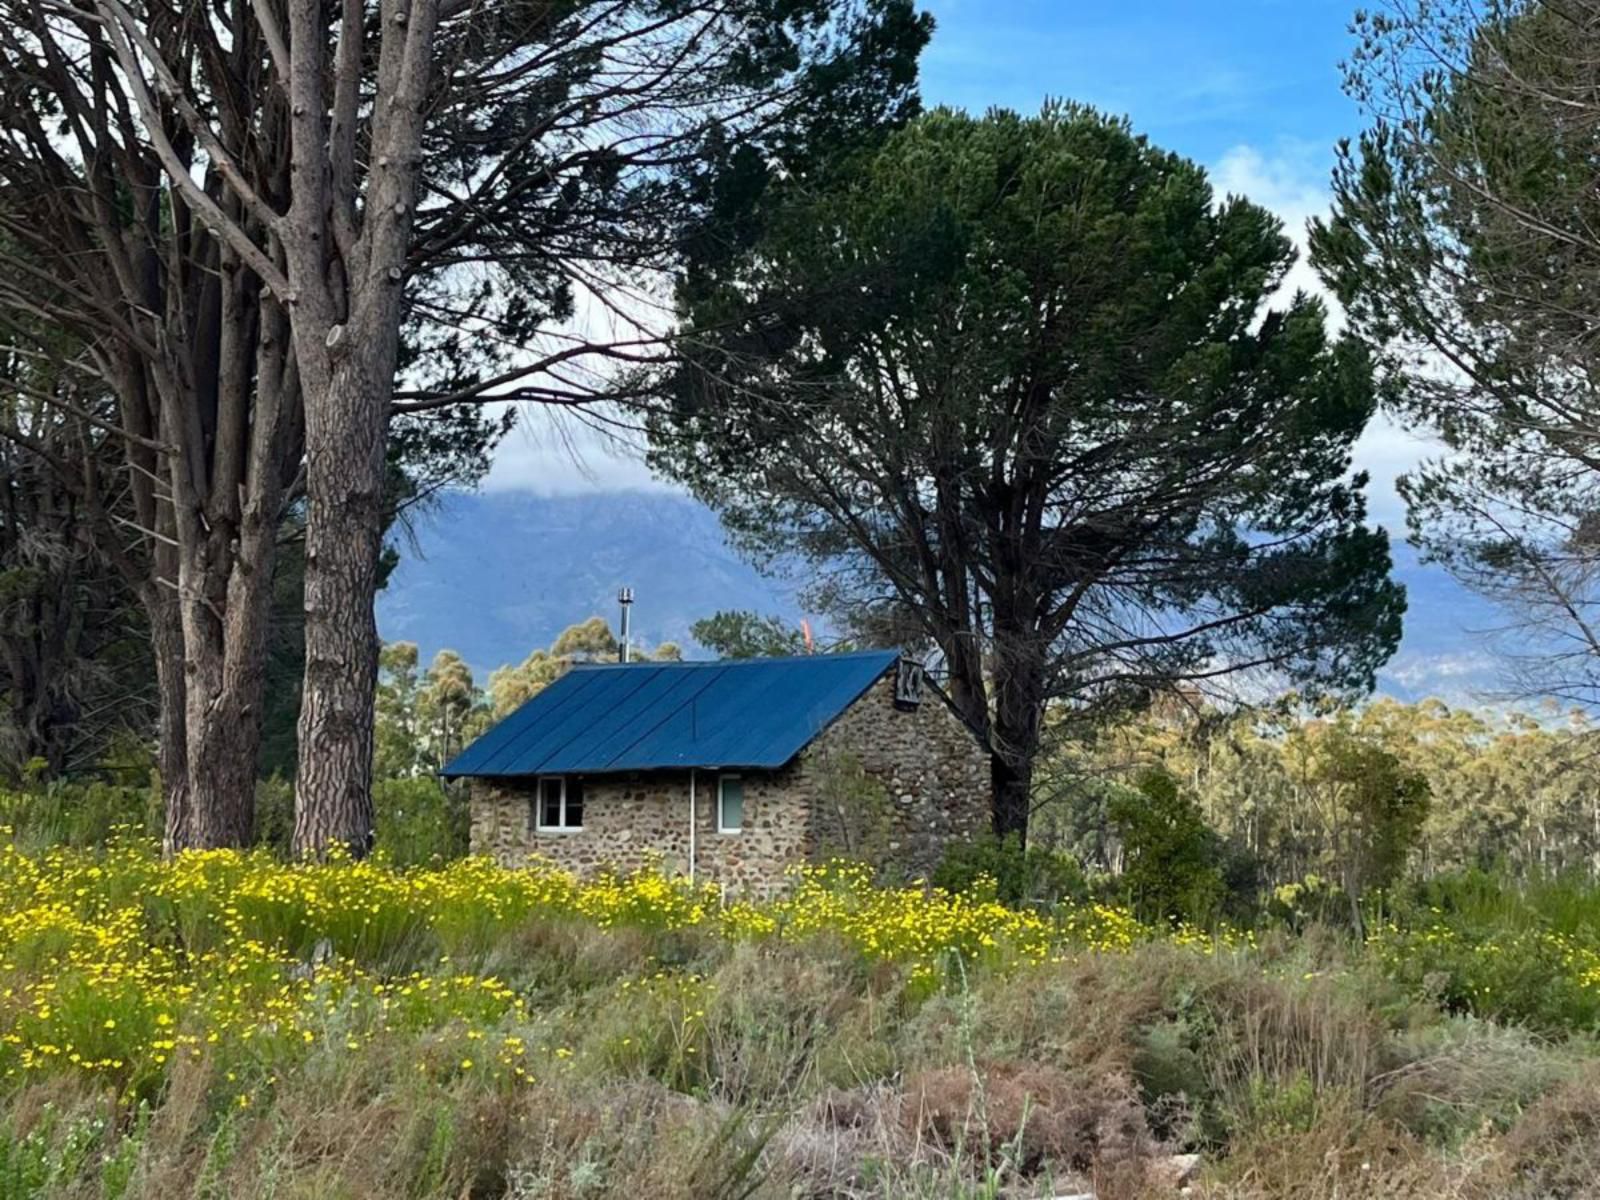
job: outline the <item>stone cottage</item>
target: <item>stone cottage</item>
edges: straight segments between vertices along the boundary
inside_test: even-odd
[[[967,839],[990,827],[989,755],[973,732],[923,679],[920,666],[889,651],[788,658],[577,666],[483,735],[445,767],[444,776],[471,780],[471,846],[509,866],[543,858],[582,874],[607,866],[626,871],[647,862],[740,892],[769,894],[783,886],[789,866],[838,854],[871,862],[910,878],[930,871],[951,839]]]

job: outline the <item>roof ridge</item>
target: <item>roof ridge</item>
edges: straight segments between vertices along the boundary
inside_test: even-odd
[[[904,652],[894,649],[868,649],[847,652],[696,660],[671,660],[635,659],[628,663],[581,661],[571,664],[571,671],[590,671],[645,666],[664,668],[686,668],[737,667],[753,665],[823,660],[862,659],[876,657],[888,659],[898,657]]]

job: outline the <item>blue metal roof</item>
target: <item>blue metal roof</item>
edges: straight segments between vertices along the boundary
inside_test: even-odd
[[[462,751],[441,772],[445,777],[612,773],[672,768],[778,768],[788,762],[897,661],[894,650],[857,653],[707,662],[577,666],[529,700]]]

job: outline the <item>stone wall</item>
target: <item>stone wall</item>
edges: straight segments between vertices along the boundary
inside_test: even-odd
[[[690,780],[687,772],[656,772],[618,777],[592,777],[585,779],[583,829],[567,831],[538,830],[533,816],[534,787],[505,781],[472,781],[471,849],[514,867],[542,858],[583,876],[605,866],[626,872],[656,861],[670,874],[687,873],[690,853]],[[806,860],[810,812],[795,790],[797,770],[792,766],[776,773],[739,772],[745,789],[742,828],[738,833],[720,833],[717,828],[717,772],[695,771],[695,874],[698,879],[727,884],[731,892],[767,895],[781,886],[788,866]]]
[[[801,753],[799,765],[812,811],[812,852],[822,858],[834,853],[871,862],[908,879],[924,875],[936,865],[950,839],[968,839],[991,828],[990,757],[970,730],[941,699],[925,689],[921,704],[903,711],[894,704],[894,674],[891,670]]]
[[[990,827],[989,756],[962,722],[935,695],[904,711],[894,705],[894,675],[890,671],[787,766],[776,772],[739,771],[744,787],[744,816],[738,834],[717,830],[717,772],[695,771],[695,877],[727,885],[731,892],[766,895],[783,888],[790,866],[836,854],[873,862],[890,874],[912,879],[932,869],[949,839],[970,837]],[[534,825],[532,782],[473,780],[471,848],[511,866],[542,858],[584,875],[606,865],[626,871],[656,859],[669,873],[687,872],[690,852],[690,780],[687,772],[656,772],[618,777],[590,777],[584,783],[584,828],[572,831],[538,831]]]

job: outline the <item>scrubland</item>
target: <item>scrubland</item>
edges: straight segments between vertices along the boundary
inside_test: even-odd
[[[1507,891],[1486,877],[1441,884],[1375,923],[1365,944],[1320,926],[1235,932],[1148,926],[1109,904],[1009,909],[981,888],[959,896],[918,884],[880,888],[846,864],[810,871],[777,903],[721,905],[715,892],[645,874],[581,884],[553,870],[509,872],[475,859],[400,869],[382,861],[288,866],[264,852],[192,854],[164,864],[149,839],[125,830],[103,848],[0,848],[0,1197],[1056,1196],[1092,1191],[1105,1200],[1175,1194],[1172,1155],[1201,1154],[1190,1194],[1221,1197],[1536,1197],[1593,1195],[1600,1172],[1600,1072],[1591,1038],[1600,997],[1600,900],[1573,886]]]

